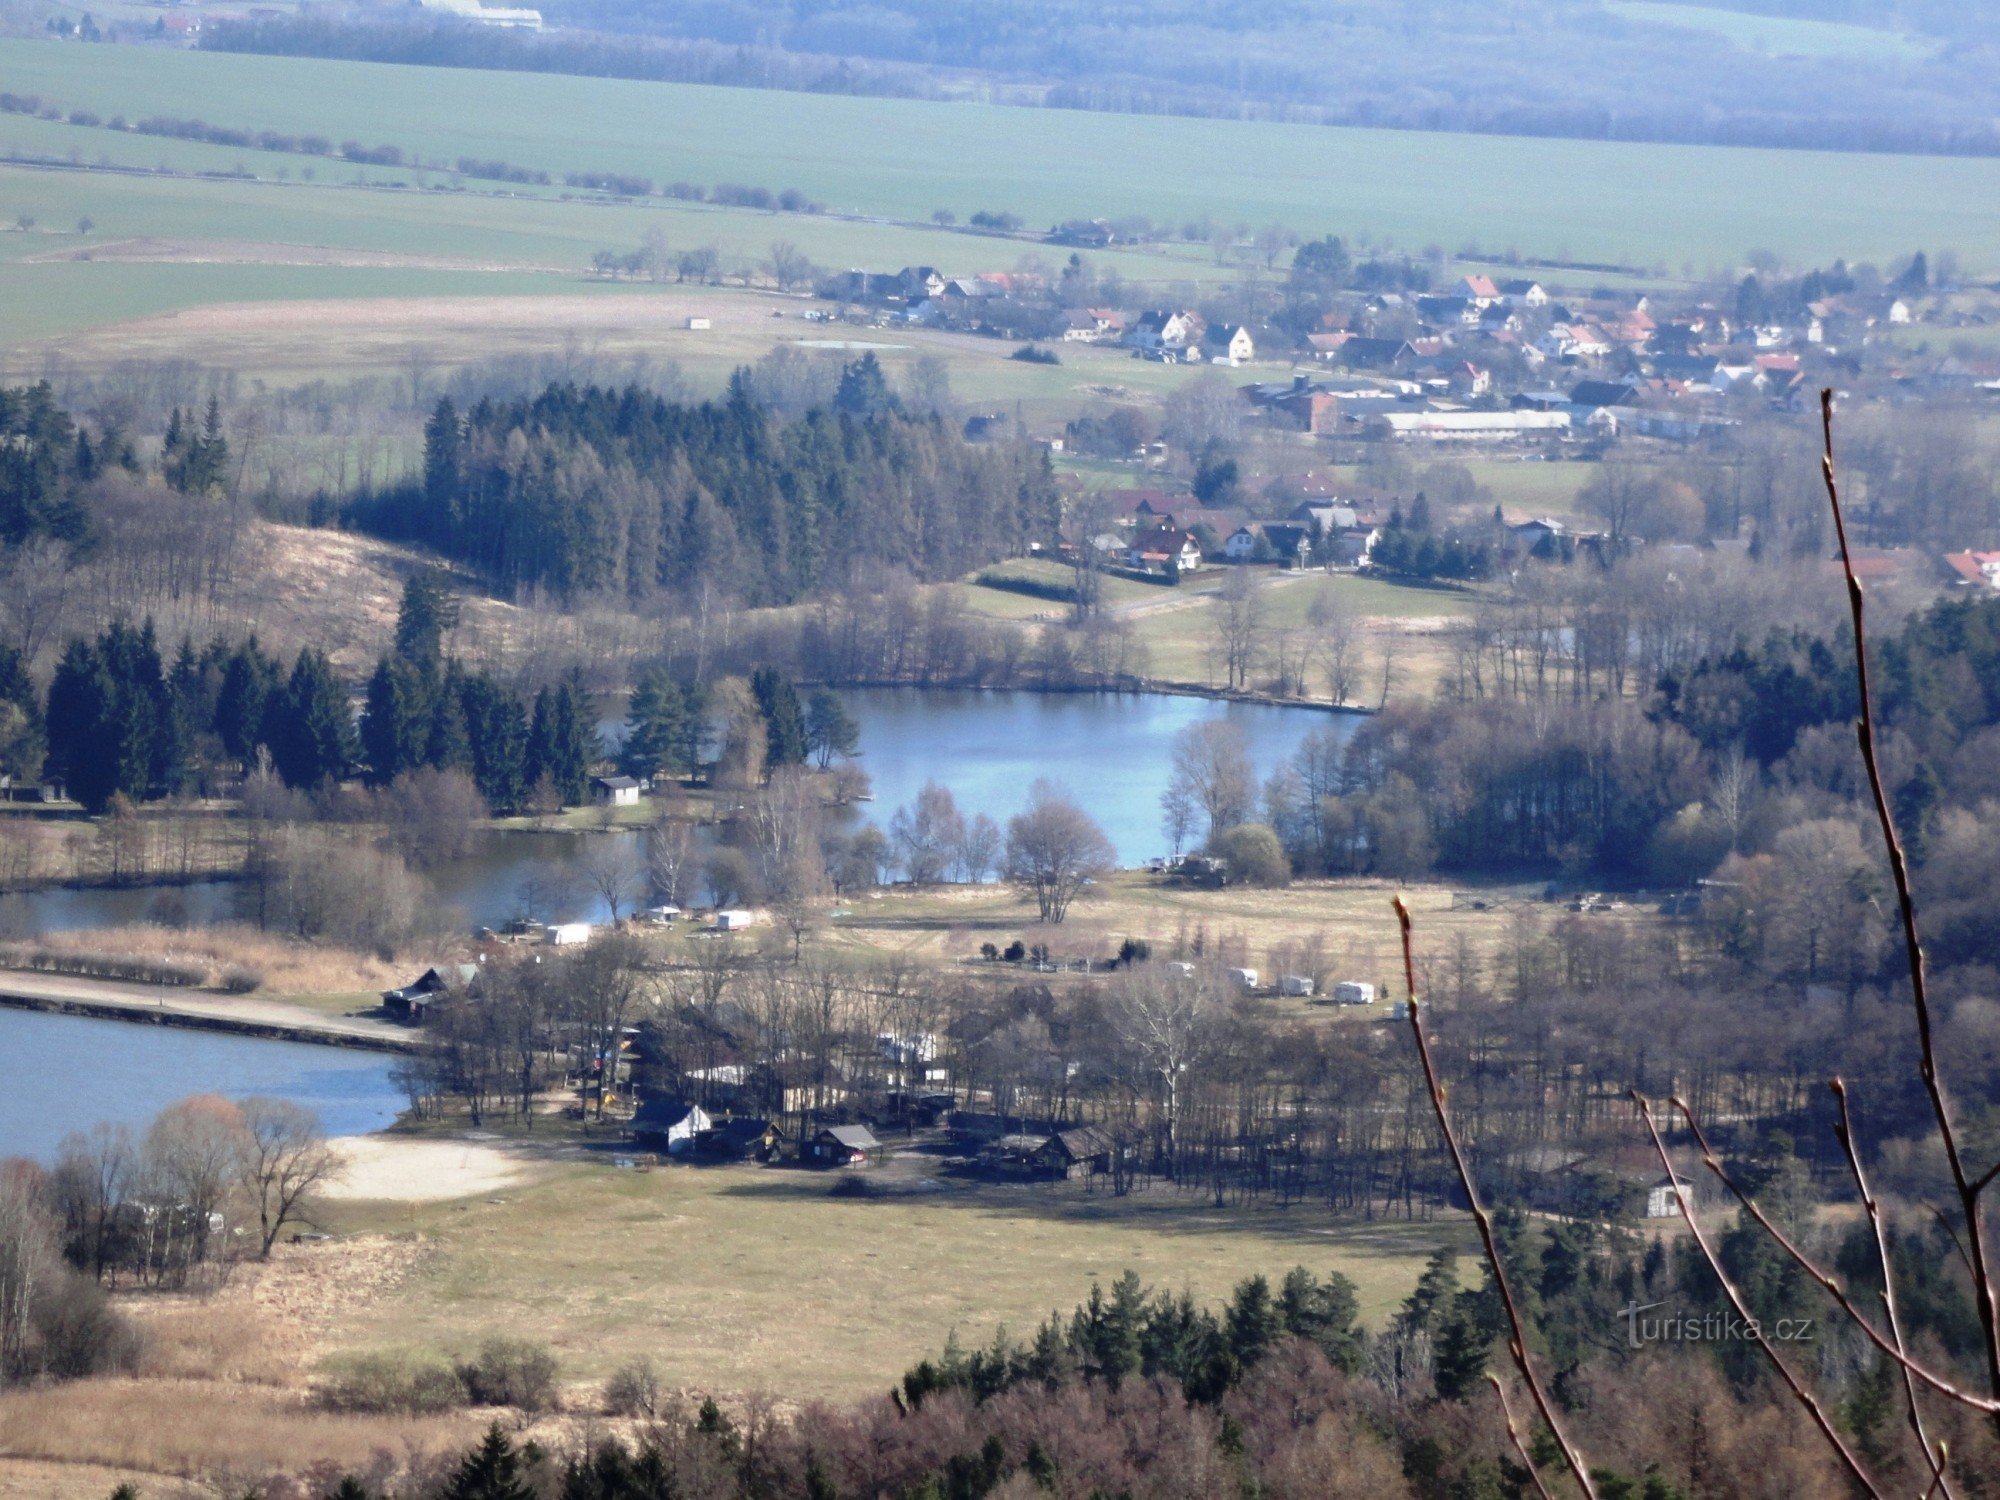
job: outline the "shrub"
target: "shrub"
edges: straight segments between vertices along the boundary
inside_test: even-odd
[[[619,1368],[607,1381],[605,1395],[607,1407],[615,1415],[630,1417],[652,1417],[657,1413],[661,1393],[658,1376],[650,1360],[642,1357]]]
[[[553,1409],[557,1404],[557,1362],[547,1347],[529,1340],[498,1337],[485,1341],[471,1360],[461,1363],[457,1373],[474,1404],[509,1406],[528,1413]]]
[[[384,1353],[355,1357],[322,1383],[317,1394],[321,1405],[344,1412],[425,1414],[444,1411],[465,1404],[468,1390],[457,1369],[437,1357],[405,1353]]]
[[[1280,887],[1290,883],[1291,867],[1276,834],[1267,824],[1246,824],[1227,830],[1215,840],[1214,852],[1226,863],[1232,881],[1256,886]]]
[[[254,992],[265,983],[264,975],[260,971],[243,966],[232,965],[225,968],[221,977],[222,988],[229,994],[244,994]]]
[[[129,1372],[137,1367],[144,1347],[141,1331],[113,1306],[107,1294],[96,1283],[66,1273],[36,1302],[33,1318],[40,1346],[40,1363],[45,1374],[59,1381]]]
[[[1032,344],[1019,346],[1009,357],[1017,361],[1053,366],[1061,363],[1059,356],[1054,351]]]

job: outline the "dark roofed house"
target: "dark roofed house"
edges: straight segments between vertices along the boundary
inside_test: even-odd
[[[879,1157],[883,1148],[867,1127],[859,1124],[823,1127],[807,1140],[803,1153],[804,1159],[820,1165],[845,1166],[867,1165]]]
[[[1637,393],[1633,387],[1623,382],[1584,380],[1572,389],[1569,399],[1573,406],[1596,408],[1637,405]]]
[[[772,1121],[764,1118],[736,1118],[714,1124],[694,1137],[694,1150],[697,1155],[720,1160],[745,1160],[770,1161],[776,1157],[787,1139],[784,1131]]]
[[[477,964],[464,963],[430,968],[410,984],[381,993],[382,1008],[391,1016],[408,1024],[419,1025],[425,1022],[432,1006],[452,998],[465,998],[474,995],[480,970]]]
[[[1097,1126],[1072,1126],[1052,1132],[1036,1153],[1036,1163],[1051,1174],[1065,1178],[1089,1177],[1109,1172],[1121,1147],[1109,1132]]]

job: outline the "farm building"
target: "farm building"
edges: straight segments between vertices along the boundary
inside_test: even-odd
[[[825,1126],[808,1139],[802,1154],[805,1160],[821,1165],[844,1166],[868,1165],[878,1158],[882,1150],[881,1145],[867,1128],[861,1125]]]
[[[630,1124],[634,1142],[648,1149],[679,1155],[690,1152],[701,1134],[714,1128],[712,1119],[700,1106],[677,1100],[657,1099],[648,1101],[639,1108]]]
[[[413,1025],[424,1024],[432,1006],[455,996],[463,997],[472,994],[479,972],[479,965],[466,963],[437,968],[430,968],[410,984],[383,992],[381,998],[383,1008],[391,1017]]]
[[[722,1121],[695,1135],[694,1150],[698,1156],[719,1160],[754,1160],[762,1162],[775,1159],[788,1139],[784,1131],[773,1122],[763,1118],[741,1118]]]

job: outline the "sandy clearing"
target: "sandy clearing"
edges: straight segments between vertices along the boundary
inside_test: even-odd
[[[436,1202],[518,1186],[535,1174],[533,1162],[499,1145],[463,1140],[415,1140],[384,1136],[349,1137],[337,1143],[347,1168],[342,1178],[321,1191],[326,1198],[416,1202]]]

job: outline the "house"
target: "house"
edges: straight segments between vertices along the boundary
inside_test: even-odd
[[[906,267],[897,273],[896,282],[901,295],[908,301],[913,303],[940,296],[948,284],[947,279],[932,266]]]
[[[807,1140],[802,1152],[803,1159],[819,1165],[838,1166],[865,1166],[880,1157],[883,1147],[864,1125],[841,1125],[821,1128]]]
[[[1557,519],[1544,517],[1508,525],[1509,549],[1524,554],[1534,554],[1546,544],[1553,545],[1561,540],[1566,533],[1565,524]]]
[[[1172,575],[1199,570],[1203,560],[1201,547],[1192,534],[1174,527],[1164,527],[1135,534],[1128,548],[1127,563],[1134,570]]]
[[[1645,1217],[1652,1219],[1671,1218],[1679,1215],[1684,1204],[1691,1209],[1695,1202],[1695,1190],[1690,1181],[1676,1174],[1661,1177],[1645,1185]]]
[[[1387,369],[1416,356],[1416,349],[1407,339],[1350,337],[1339,349],[1336,356],[1339,362],[1350,368],[1363,369]]]
[[[1991,589],[2000,589],[2000,552],[1986,551],[1968,551],[1945,555],[1943,560],[1954,582],[1963,586],[1983,587]]]
[[[1233,367],[1254,359],[1255,345],[1247,329],[1239,325],[1232,328],[1208,331],[1205,338],[1205,348],[1211,363]]]
[[[453,995],[470,996],[480,971],[477,964],[466,963],[447,966],[443,971],[433,966],[408,985],[381,993],[382,1008],[391,1016],[408,1024],[419,1025],[424,1023],[433,1004],[440,1003]]]
[[[1101,1175],[1110,1171],[1115,1159],[1127,1151],[1108,1131],[1096,1126],[1071,1126],[1051,1132],[1032,1154],[1035,1165],[1052,1176],[1068,1179]]]
[[[678,1156],[692,1152],[699,1135],[712,1129],[714,1122],[703,1108],[682,1100],[653,1099],[641,1105],[631,1121],[630,1133],[635,1143],[647,1149]]]
[[[695,1155],[714,1160],[752,1160],[767,1162],[776,1159],[788,1139],[784,1131],[772,1121],[764,1118],[736,1118],[714,1124],[694,1136],[693,1148]]]
[[[1198,313],[1157,309],[1143,312],[1127,332],[1126,341],[1131,346],[1145,350],[1181,350],[1200,343],[1205,324]]]
[[[1326,558],[1331,567],[1358,568],[1367,566],[1372,556],[1372,550],[1380,538],[1380,527],[1356,524],[1338,528],[1326,538]]]
[[[1637,405],[1637,393],[1633,386],[1624,382],[1586,380],[1577,384],[1569,393],[1569,403],[1576,407],[1588,409]]]
[[[615,807],[634,806],[638,804],[640,796],[640,783],[632,777],[617,775],[604,777],[592,777],[590,784],[592,800],[598,806]]]
[[[1455,290],[1458,296],[1482,308],[1498,304],[1502,299],[1503,293],[1490,277],[1483,275],[1467,275],[1461,279]]]
[[[1549,295],[1538,281],[1515,279],[1500,283],[1499,290],[1508,305],[1531,308],[1538,308],[1548,306],[1550,299]]]

